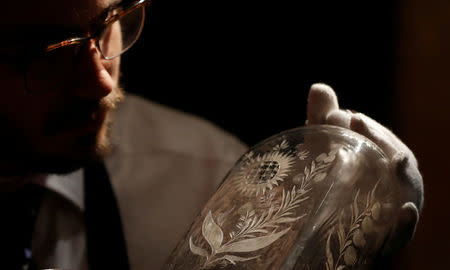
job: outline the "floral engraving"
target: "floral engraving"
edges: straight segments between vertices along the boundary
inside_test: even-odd
[[[284,139],[281,143],[274,146],[272,151],[284,151],[288,149],[289,147],[289,143],[285,140]]]
[[[194,244],[191,236],[189,240],[189,246],[192,253],[207,258],[202,269],[206,269],[218,264],[224,265],[231,264],[235,264],[240,261],[246,261],[258,258],[260,256],[247,256],[243,255],[237,256],[228,253],[246,253],[256,251],[264,248],[270,245],[288,232],[291,227],[285,227],[307,215],[296,216],[294,211],[301,203],[307,199],[299,193],[294,185],[293,190],[285,192],[283,188],[280,204],[277,208],[273,205],[268,209],[264,211],[261,215],[257,215],[248,203],[241,207],[241,213],[238,224],[236,224],[236,230],[230,232],[226,242],[222,228],[215,222],[210,210],[202,223],[202,235],[210,247],[210,252]]]
[[[252,153],[246,157],[246,161],[238,173],[236,177],[232,180],[238,190],[247,195],[256,195],[265,194],[267,190],[272,190],[274,186],[278,186],[279,182],[284,180],[291,168],[294,162],[294,158],[288,154],[275,151],[254,157]]]
[[[375,199],[375,192],[379,182],[373,188],[367,195],[364,209],[359,210],[358,204],[359,190],[355,194],[353,202],[350,206],[351,219],[349,228],[345,230],[343,211],[338,219],[337,226],[329,232],[326,245],[326,255],[327,259],[325,263],[327,270],[340,270],[352,267],[358,263],[358,250],[363,249],[366,245],[366,234],[374,230],[372,219],[376,220],[380,218],[380,212],[381,204]],[[334,260],[330,245],[331,238],[334,232],[337,235],[339,246],[336,262]]]
[[[305,166],[303,173],[298,174],[293,177],[293,183],[300,186],[300,192],[307,192],[310,188],[312,182],[321,182],[327,175],[329,167],[331,166],[336,157],[337,149],[335,149],[327,153],[323,153],[316,157],[316,159],[312,161],[310,166]]]
[[[300,160],[304,160],[308,158],[310,154],[309,150],[305,149],[302,148],[304,148],[304,144],[298,144],[296,147],[296,155],[299,159]]]
[[[242,238],[253,237],[258,233],[262,233],[265,234],[270,233],[269,229],[275,230],[278,229],[279,224],[290,223],[296,221],[305,216],[303,215],[295,218],[293,210],[298,207],[300,203],[308,199],[308,197],[304,197],[294,186],[292,190],[287,192],[283,189],[280,205],[275,212],[276,204],[271,205],[269,209],[263,213],[260,217],[256,216],[253,211],[248,211],[243,215],[240,216],[240,223],[237,224],[238,231],[234,231],[230,233],[230,240],[235,241]]]
[[[198,244],[201,239],[195,240],[191,234],[189,241],[189,248],[193,254],[203,257],[204,261],[201,269],[208,269],[217,266],[235,265],[239,262],[254,260],[260,257],[257,252],[268,247],[290,231],[295,222],[305,217],[307,213],[299,214],[298,209],[302,203],[310,198],[309,193],[313,188],[315,184],[321,182],[326,176],[328,171],[336,157],[337,150],[332,150],[328,153],[322,153],[314,159],[304,168],[302,173],[296,175],[292,178],[293,184],[291,189],[280,188],[274,188],[289,175],[295,159],[300,155],[290,152],[284,152],[288,147],[287,141],[283,141],[279,145],[275,146],[271,152],[261,155],[250,152],[245,155],[240,169],[231,182],[232,186],[245,195],[251,195],[256,200],[247,202],[238,207],[234,206],[225,212],[215,214],[210,210],[204,219],[202,225],[202,232],[203,244]],[[333,265],[345,259],[340,258],[336,263],[332,261],[332,253],[327,257]],[[234,225],[227,229],[225,225],[225,221]],[[351,253],[347,250],[347,259],[351,258]],[[308,150],[304,149],[304,154],[309,155]],[[343,268],[329,268],[334,270]],[[237,218],[234,224],[233,218]]]

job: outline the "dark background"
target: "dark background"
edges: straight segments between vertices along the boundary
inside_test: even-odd
[[[123,83],[127,91],[208,119],[236,135],[250,145],[283,130],[303,125],[306,118],[306,103],[309,87],[315,82],[323,82],[332,86],[338,95],[341,106],[364,112],[388,126],[395,124],[391,114],[391,103],[394,46],[393,41],[393,12],[395,8],[393,2],[380,3],[376,1],[317,1],[313,3],[287,0],[270,1],[264,0],[249,0],[234,2],[203,0],[188,1],[174,0],[154,0],[148,10],[146,23],[142,36],[135,46],[123,56]]]

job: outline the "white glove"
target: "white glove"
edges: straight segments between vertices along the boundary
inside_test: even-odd
[[[402,200],[403,204],[400,211],[400,218],[394,229],[389,237],[387,244],[382,252],[387,255],[402,247],[413,237],[416,225],[419,218],[419,213],[423,206],[423,186],[422,177],[419,171],[417,161],[411,150],[397,137],[388,129],[369,117],[361,113],[356,113],[349,110],[343,110],[339,108],[337,97],[332,88],[324,84],[315,84],[311,86],[308,98],[307,111],[307,125],[322,124],[334,125],[347,128],[363,135],[378,145],[384,152],[390,160],[390,163],[397,176],[393,181],[399,181],[404,191]]]

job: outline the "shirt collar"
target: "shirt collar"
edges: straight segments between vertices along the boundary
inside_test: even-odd
[[[45,187],[55,192],[71,202],[76,206],[83,212],[85,208],[84,199],[84,184],[83,169],[80,169],[71,173],[63,175],[59,175],[53,174],[47,176],[41,184]]]

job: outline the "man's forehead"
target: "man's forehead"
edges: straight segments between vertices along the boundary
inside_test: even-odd
[[[90,21],[100,14],[104,10],[110,6],[120,2],[120,0],[38,0],[28,0],[26,1],[8,1],[0,19],[0,31],[5,31],[9,32],[18,29],[18,30],[29,27],[31,28],[41,26],[53,26],[61,28],[77,29],[83,29],[87,27]]]

